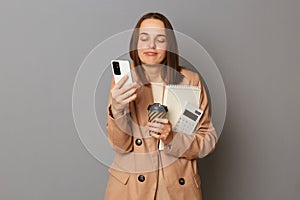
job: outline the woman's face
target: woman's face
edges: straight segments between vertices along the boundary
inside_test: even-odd
[[[138,44],[137,45],[138,55],[142,63],[150,65],[161,64],[165,57],[166,57],[167,41],[165,28],[163,22],[157,19],[145,19],[141,24],[139,32]]]

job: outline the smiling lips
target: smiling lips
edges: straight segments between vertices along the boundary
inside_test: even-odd
[[[158,54],[155,52],[144,52],[145,55],[150,56],[156,56]]]

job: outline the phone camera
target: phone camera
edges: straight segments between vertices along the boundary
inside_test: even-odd
[[[119,67],[119,62],[114,61],[113,63],[112,61],[114,73],[116,75],[121,75],[120,66]]]

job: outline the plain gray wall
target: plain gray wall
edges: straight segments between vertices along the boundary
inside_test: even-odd
[[[1,93],[0,188],[0,200],[68,200],[95,200],[102,199],[108,175],[107,168],[92,157],[81,143],[76,131],[72,116],[72,89],[76,73],[85,56],[99,43],[113,34],[132,28],[140,16],[149,11],[158,11],[164,13],[171,21],[175,29],[190,36],[199,42],[213,58],[223,77],[226,89],[228,110],[225,125],[216,150],[213,154],[199,161],[204,200],[209,200],[300,199],[299,150],[300,79],[300,62],[299,58],[300,46],[300,0],[236,0],[218,1],[214,0],[182,1],[169,0],[161,1],[109,1],[105,2],[93,0],[48,0],[2,1],[0,8],[0,41],[1,65],[0,82]]]

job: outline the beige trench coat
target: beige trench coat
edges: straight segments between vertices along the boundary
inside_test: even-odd
[[[110,110],[111,97],[109,98],[107,127],[108,139],[112,147],[116,153],[114,161],[109,170],[110,174],[104,198],[106,200],[115,200],[119,199],[126,200],[152,200],[157,199],[158,176],[163,175],[166,190],[172,200],[201,200],[201,182],[198,173],[197,163],[196,159],[203,157],[210,153],[214,149],[217,142],[217,136],[209,114],[209,107],[207,94],[198,74],[182,68],[181,72],[184,76],[184,81],[179,84],[199,86],[201,90],[200,107],[204,112],[197,126],[193,135],[173,132],[173,138],[171,142],[165,146],[163,151],[158,151],[158,141],[154,138],[150,136],[146,125],[148,121],[147,114],[147,108],[153,101],[151,86],[142,86],[137,91],[137,99],[129,104],[129,112],[116,119],[112,117]],[[112,86],[114,85],[114,81],[112,81]]]

